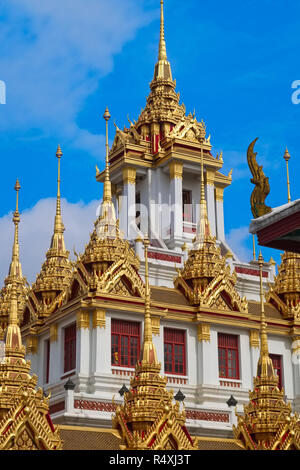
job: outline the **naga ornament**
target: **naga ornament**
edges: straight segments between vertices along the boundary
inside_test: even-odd
[[[265,205],[265,200],[268,195],[270,191],[269,178],[264,175],[263,169],[263,165],[259,166],[256,159],[257,152],[254,152],[254,146],[258,138],[257,138],[248,146],[247,156],[248,164],[253,177],[250,181],[256,185],[251,195],[251,200],[250,198],[252,214],[255,219],[271,212],[272,208]]]

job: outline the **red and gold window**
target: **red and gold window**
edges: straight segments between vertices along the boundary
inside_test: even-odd
[[[133,368],[135,366],[140,354],[140,323],[120,320],[112,319],[111,328],[111,363],[116,366]]]
[[[238,340],[238,336],[234,335],[218,333],[218,346],[219,368],[219,377],[223,378],[234,379],[240,379],[239,370],[239,355]]]
[[[166,328],[164,330],[164,367],[165,373],[170,374],[186,375],[186,332],[182,330]]]

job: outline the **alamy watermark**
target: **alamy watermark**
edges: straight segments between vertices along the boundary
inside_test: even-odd
[[[297,105],[300,104],[300,80],[295,80],[292,84],[291,88],[296,90],[292,93],[292,95],[291,99],[293,104]]]
[[[0,80],[0,104],[6,104],[6,85],[4,81],[2,80]]]

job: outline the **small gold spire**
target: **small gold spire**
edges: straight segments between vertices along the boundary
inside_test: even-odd
[[[58,160],[58,166],[57,189],[56,212],[54,224],[54,232],[51,241],[50,249],[53,249],[59,251],[65,251],[65,246],[63,234],[65,229],[62,219],[61,212],[61,186],[60,188],[61,180],[61,169],[60,164],[63,153],[62,153],[60,145],[57,146],[56,156]]]
[[[6,357],[15,356],[15,355],[23,357],[25,353],[21,338],[21,334],[18,322],[18,308],[17,283],[15,277],[12,282],[11,291],[10,304],[9,317],[9,321],[6,334],[6,346],[5,344],[6,352]]]
[[[203,244],[204,240],[208,237],[211,237],[210,225],[208,219],[207,208],[207,204],[205,196],[204,173],[204,165],[203,152],[203,148],[201,148],[201,189],[200,206],[199,223],[196,236],[195,245],[195,249],[199,249]]]
[[[109,159],[108,161],[109,153],[108,132],[108,122],[111,117],[107,106],[104,114],[103,117],[105,119],[106,123],[106,156],[105,177],[104,186],[103,197],[103,201],[107,202],[111,202],[112,198],[111,185],[109,171]]]
[[[292,202],[291,201],[290,186],[289,173],[288,162],[290,158],[290,155],[287,148],[286,147],[285,155],[284,153],[284,158],[286,162],[287,172],[287,185],[288,199],[288,203]]]
[[[150,242],[148,236],[144,236],[144,245],[145,267],[145,308],[144,331],[144,338],[141,356],[142,361],[150,364],[158,362],[155,348],[152,341],[152,327],[150,310],[151,304],[151,295],[149,281],[148,255],[148,249]]]
[[[253,260],[256,261],[256,251],[255,240],[255,236],[253,233]]]
[[[167,60],[166,44],[165,40],[164,27],[164,2],[165,1],[161,0],[161,15],[160,34],[159,51],[159,55],[158,60]]]
[[[19,241],[18,226],[20,222],[19,205],[19,198],[18,194],[21,187],[18,179],[17,178],[16,183],[14,188],[16,192],[16,207],[15,211],[13,215],[13,222],[15,226],[14,235],[14,240],[12,254],[12,261],[10,265],[9,272],[9,276],[17,277],[18,279],[22,279],[22,270],[20,261],[19,256]]]
[[[258,363],[257,372],[257,376],[264,378],[272,377],[275,375],[274,372],[272,360],[269,356],[268,342],[267,335],[267,328],[265,316],[264,303],[263,279],[262,274],[262,269],[264,264],[264,260],[261,251],[260,252],[258,258],[259,269],[260,273],[260,290],[261,312],[261,318],[260,341],[260,357]]]

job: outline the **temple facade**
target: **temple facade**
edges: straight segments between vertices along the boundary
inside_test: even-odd
[[[19,260],[18,207],[14,215],[15,233],[11,268],[0,295],[0,324],[3,335],[8,323],[8,308],[14,279],[22,334],[33,371],[38,375],[38,384],[46,394],[51,392],[50,412],[53,423],[74,429],[111,428],[113,416],[116,429],[122,429],[121,417],[125,415],[133,427],[127,412],[130,399],[138,414],[140,403],[134,397],[134,389],[144,397],[135,377],[146,373],[137,365],[145,340],[145,307],[149,315],[155,353],[151,363],[163,396],[176,397],[178,408],[162,408],[160,418],[173,410],[182,426],[178,433],[188,432],[180,440],[194,446],[188,437],[233,440],[233,426],[237,425],[236,407],[240,414],[248,402],[260,355],[259,335],[261,322],[260,267],[258,260],[242,263],[226,241],[224,223],[223,199],[230,190],[232,174],[222,174],[223,154],[215,154],[204,122],[197,121],[195,114],[188,114],[180,100],[167,56],[164,28],[163,2],[161,0],[161,17],[159,53],[146,104],[138,119],[122,130],[117,127],[112,147],[108,146],[109,110],[105,110],[106,132],[106,165],[102,173],[97,169],[96,180],[105,186],[98,216],[84,250],[72,261],[64,241],[64,227],[60,204],[61,179],[60,174],[61,148],[57,148],[58,168],[58,187],[54,230],[44,264],[31,287],[26,285]],[[262,288],[266,291],[265,316],[270,360],[285,402],[289,402],[294,413],[300,410],[300,321],[299,317],[300,255],[285,254],[277,277],[274,261],[261,263]],[[148,299],[145,279],[146,264],[152,294]],[[150,241],[148,249],[144,251],[143,242],[147,234]],[[156,423],[156,416],[148,419],[143,416],[144,423]],[[176,440],[172,434],[167,444],[170,449]],[[183,420],[179,410],[183,400],[185,409]]]

